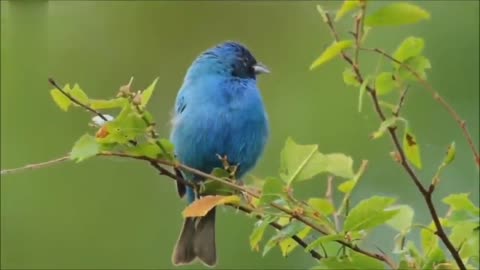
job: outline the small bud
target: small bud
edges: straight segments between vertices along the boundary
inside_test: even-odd
[[[132,76],[128,84],[126,85],[124,85],[119,88],[119,93],[118,91],[117,97],[128,97],[131,93],[131,85],[133,81],[133,77]]]
[[[138,91],[135,95],[132,101],[133,104],[136,105],[141,105],[142,101],[142,97],[140,91]]]

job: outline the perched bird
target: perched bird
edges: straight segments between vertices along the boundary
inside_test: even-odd
[[[237,165],[236,176],[238,180],[254,167],[262,153],[268,137],[269,131],[268,119],[257,83],[256,76],[262,73],[269,73],[268,69],[256,60],[246,47],[236,42],[224,42],[200,54],[188,69],[182,86],[177,95],[170,139],[174,144],[176,157],[181,163],[200,170],[209,174],[214,168],[222,167],[222,163],[218,156],[226,156],[230,164]],[[191,263],[196,257],[205,264],[212,267],[217,261],[215,239],[215,208],[205,216],[200,218],[186,218],[172,256],[172,261],[175,265]],[[186,193],[188,202],[192,202],[199,197],[191,188],[177,183],[178,192],[181,197]],[[182,171],[183,176],[189,181],[201,181],[205,179]]]

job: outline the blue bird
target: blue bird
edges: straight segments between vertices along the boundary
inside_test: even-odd
[[[262,73],[269,73],[268,69],[256,60],[246,47],[236,42],[224,42],[200,54],[188,69],[182,86],[177,95],[170,139],[175,146],[175,154],[181,163],[200,170],[209,174],[214,168],[223,167],[218,155],[226,156],[230,164],[237,165],[236,178],[240,179],[255,166],[264,149],[269,133],[268,119],[256,80],[256,76]],[[202,218],[186,218],[172,256],[173,265],[190,264],[196,257],[208,266],[214,266],[217,260],[215,238],[215,208]],[[188,203],[192,202],[199,196],[190,187],[186,187],[177,182],[177,188],[181,198],[186,192]],[[183,176],[189,181],[202,181],[203,179],[183,171]]]

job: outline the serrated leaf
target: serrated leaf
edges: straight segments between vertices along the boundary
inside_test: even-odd
[[[341,53],[344,50],[349,48],[353,46],[354,43],[353,40],[344,40],[342,41],[334,42],[314,61],[310,67],[310,70],[312,70],[327,62],[331,60]]]
[[[383,224],[398,214],[399,210],[391,210],[387,209],[390,205],[394,203],[395,199],[387,197],[374,196],[370,198],[360,201],[350,212],[345,221],[344,226],[344,231],[356,231],[370,229],[379,225]]]
[[[339,21],[343,16],[352,11],[360,7],[360,1],[358,0],[344,0],[341,7],[337,13],[335,19],[335,21]]]
[[[68,111],[68,110],[72,103],[73,102],[69,99],[62,93],[57,89],[54,89],[50,90],[50,93],[54,102],[56,103],[58,107],[64,111]],[[68,86],[67,84],[64,88],[65,89],[70,89],[66,87]]]
[[[298,222],[291,222],[271,238],[268,241],[265,245],[262,255],[263,256],[265,256],[272,248],[278,244],[283,240],[289,238],[305,228],[305,224]]]
[[[446,154],[442,163],[442,166],[446,166],[450,164],[455,158],[456,154],[456,149],[455,142],[453,142],[448,146]]]
[[[437,248],[438,248],[438,238],[434,233],[436,230],[434,223],[433,222],[426,228],[422,229],[420,233],[421,237],[421,239],[422,249],[425,256],[428,256],[431,252]]]
[[[327,216],[335,212],[335,209],[332,203],[328,200],[324,198],[310,198],[308,201],[308,205],[309,205],[314,209],[320,213],[326,216]]]
[[[86,93],[82,90],[78,84],[75,84],[69,93],[74,98],[81,103],[86,105],[89,104],[89,99]]]
[[[125,98],[116,98],[108,100],[96,99],[90,99],[90,107],[96,110],[107,109],[117,108],[121,108],[125,106],[128,102],[129,101]]]
[[[284,187],[282,182],[279,180],[275,178],[267,178],[263,186],[262,191],[262,195],[258,203],[258,205],[263,205],[268,204],[279,198],[283,196],[284,191]]]
[[[366,78],[365,78],[360,87],[359,93],[358,106],[358,111],[361,112],[363,104],[363,98],[367,88],[369,81],[370,78],[368,77]]]
[[[378,260],[356,252],[352,252],[351,256],[342,258],[336,257],[323,258],[319,263],[328,269],[340,269],[361,270],[384,269],[385,267],[382,262]]]
[[[200,217],[204,216],[212,209],[217,206],[227,204],[238,204],[241,198],[235,195],[227,196],[222,196],[216,195],[214,196],[208,196],[202,197],[196,200],[185,208],[182,213],[183,217]]]
[[[158,80],[158,77],[142,92],[141,97],[141,107],[145,107],[147,104],[152,95],[155,88],[155,86]]]
[[[375,85],[376,93],[380,96],[385,95],[389,93],[396,87],[396,83],[394,79],[393,78],[394,75],[390,72],[382,72],[376,77],[375,81]]]
[[[416,139],[416,136],[412,133],[411,129],[407,126],[404,133],[403,140],[403,147],[406,158],[415,166],[419,169],[421,169],[422,165],[420,153],[420,149]]]
[[[423,20],[429,19],[430,15],[427,11],[415,5],[409,3],[401,2],[399,3],[393,3],[379,9],[375,11],[370,15],[365,18],[365,24],[368,26],[393,26],[398,25],[413,24]]]
[[[409,58],[421,55],[423,51],[424,47],[424,40],[421,38],[410,36],[412,37],[407,37],[399,46],[396,50],[393,55],[394,58],[399,61],[402,62]],[[395,64],[396,67],[398,67],[398,64]]]
[[[430,69],[431,67],[430,61],[424,56],[413,56],[415,57],[411,57],[404,61],[404,65],[408,66],[412,70],[422,79],[425,80],[427,77],[425,69]],[[409,70],[404,66],[403,65],[398,68],[397,73],[397,77],[402,78],[400,79],[407,80],[416,81],[417,79],[415,75]]]
[[[479,216],[480,212],[479,208],[474,205],[472,201],[468,198],[470,194],[466,193],[460,193],[458,194],[451,194],[443,199],[442,198],[442,202],[448,205],[454,210],[458,211],[465,210],[470,212],[474,214]]]
[[[310,251],[315,249],[328,242],[342,240],[344,240],[344,236],[339,234],[333,234],[331,235],[326,235],[318,237],[318,238],[310,243],[305,249],[305,251],[310,252]]]
[[[70,159],[75,160],[78,162],[82,161],[99,153],[100,149],[100,145],[97,142],[94,137],[88,134],[85,134],[75,143],[70,153]]]
[[[359,87],[360,85],[360,84],[357,80],[356,75],[352,69],[353,68],[346,68],[343,72],[343,80],[346,85],[350,86]]]
[[[388,225],[400,232],[407,231],[412,224],[414,216],[414,209],[407,205],[396,205],[389,208],[391,210],[398,210],[398,214],[388,221],[387,222]]]
[[[355,174],[353,170],[353,160],[351,157],[341,153],[330,153],[332,154],[328,154],[324,155],[326,160],[326,171],[331,174],[341,177],[346,178],[351,178],[355,176]]]
[[[291,238],[287,238],[287,239],[280,241],[279,245],[282,253],[282,256],[286,257],[287,256],[298,246],[298,243],[292,239]],[[305,226],[302,230],[297,233],[296,236],[303,240],[307,237],[311,230],[311,227]]]
[[[265,230],[271,222],[272,222],[277,218],[275,217],[270,216],[270,217],[260,220],[256,222],[253,230],[249,238],[251,249],[257,251],[259,250],[259,244],[263,237]]]
[[[351,179],[346,181],[345,181],[338,186],[338,190],[342,192],[343,193],[350,193],[353,189],[355,186],[357,181],[355,179]]]
[[[388,118],[380,124],[380,126],[378,130],[371,134],[373,135],[369,136],[373,139],[377,139],[381,137],[382,137],[389,127],[393,126],[400,118],[393,116],[389,118]]]

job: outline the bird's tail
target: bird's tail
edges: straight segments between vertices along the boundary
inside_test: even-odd
[[[173,252],[172,261],[174,265],[190,264],[196,257],[198,259],[208,266],[214,266],[216,262],[215,225],[215,208],[214,208],[208,212],[206,216],[198,218],[189,217],[184,220],[184,224],[178,240]]]

